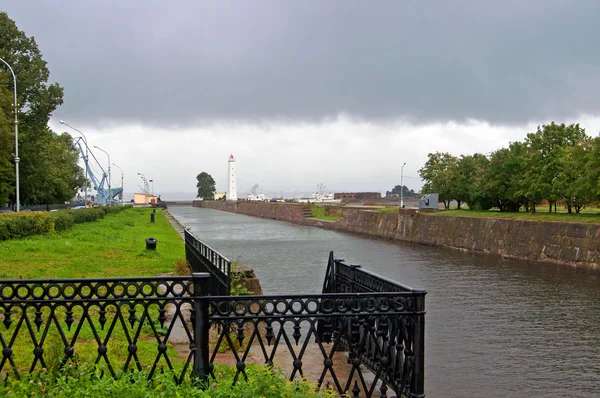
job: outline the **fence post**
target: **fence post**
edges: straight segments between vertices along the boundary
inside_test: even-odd
[[[425,397],[424,385],[425,379],[425,299],[426,291],[420,290],[415,290],[415,311],[421,312],[416,318],[415,322],[413,348],[415,359],[413,375],[411,383],[411,398],[421,398]]]
[[[193,367],[193,375],[201,380],[207,380],[210,372],[209,353],[209,319],[207,295],[208,291],[209,273],[193,273],[192,277],[194,292],[193,300],[194,320],[193,326],[194,338],[194,345],[195,349]]]

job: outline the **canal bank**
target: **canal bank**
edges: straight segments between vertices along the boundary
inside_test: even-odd
[[[600,273],[580,272],[572,267],[549,263],[519,261],[432,246],[416,245],[404,242],[379,239],[366,239],[359,235],[283,222],[224,211],[186,206],[172,206],[168,211],[201,239],[230,259],[253,267],[266,294],[301,294],[321,292],[329,251],[333,250],[336,258],[344,258],[348,264],[361,264],[365,269],[410,286],[427,290],[426,339],[426,391],[428,397],[446,397],[501,398],[513,395],[550,398],[571,397],[599,397],[600,391]]]
[[[423,213],[410,209],[404,209],[397,213],[385,213],[374,211],[355,209],[346,209],[342,219],[334,222],[305,217],[302,205],[246,202],[202,201],[194,201],[193,206],[232,212],[257,217],[265,218],[385,239],[450,248],[459,250],[500,256],[505,258],[556,263],[594,271],[599,271],[600,253],[600,225],[592,223],[556,222],[528,220],[457,216],[442,216]]]

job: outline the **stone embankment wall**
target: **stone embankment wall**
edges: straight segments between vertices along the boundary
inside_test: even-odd
[[[510,258],[558,263],[597,270],[600,259],[600,225],[589,223],[550,222],[529,220],[434,215],[406,209],[396,213],[386,213],[348,208],[343,210],[344,218],[336,222],[318,220],[302,217],[301,205],[260,203],[196,201],[193,206],[204,207],[313,226],[393,240],[445,247],[467,251],[497,255]]]

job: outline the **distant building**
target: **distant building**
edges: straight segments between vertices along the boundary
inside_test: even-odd
[[[152,204],[156,204],[157,202],[157,196],[151,194],[145,193],[135,193],[134,196],[134,204],[139,205]]]
[[[344,192],[340,193],[335,193],[334,195],[334,199],[345,199],[364,200],[377,199],[381,199],[381,193],[377,192],[361,192],[349,193]]]
[[[222,199],[226,198],[226,194],[225,192],[223,193],[215,193],[214,196],[214,200],[224,200]]]

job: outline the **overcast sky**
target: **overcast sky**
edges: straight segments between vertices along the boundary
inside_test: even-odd
[[[86,133],[90,143],[111,152],[111,160],[125,169],[125,190],[131,193],[139,183],[138,171],[155,180],[155,191],[165,194],[194,192],[195,175],[204,170],[215,176],[218,190],[225,190],[227,159],[232,152],[238,161],[238,190],[243,193],[256,183],[267,191],[312,191],[320,181],[333,191],[386,190],[399,183],[400,164],[406,162],[405,183],[416,190],[422,185],[416,174],[430,152],[438,150],[454,153],[490,152],[550,121],[581,122],[592,136],[600,130],[600,55],[598,48],[600,2],[592,0],[416,1],[152,1],[4,0],[0,6],[28,36],[34,36],[49,66],[51,77],[65,88],[65,101],[49,124],[57,131],[65,131],[57,121],[63,119]]]

